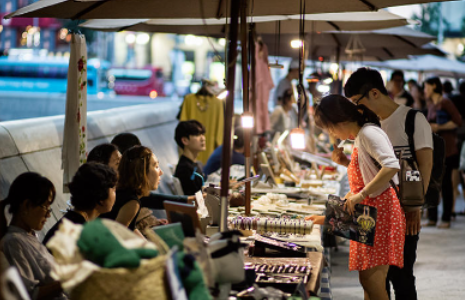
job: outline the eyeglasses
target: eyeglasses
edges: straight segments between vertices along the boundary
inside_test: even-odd
[[[40,205],[41,209],[42,207],[46,212],[46,214],[50,214],[52,213],[52,209],[49,207],[45,205]]]
[[[366,92],[364,93],[363,93],[361,97],[355,101],[353,102],[357,105],[359,105],[359,102],[364,98],[367,96],[367,92]]]

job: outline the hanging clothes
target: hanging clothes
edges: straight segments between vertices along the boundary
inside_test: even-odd
[[[180,121],[196,120],[203,124],[206,130],[205,136],[206,140],[206,151],[199,153],[198,160],[205,165],[209,157],[218,146],[222,145],[223,141],[224,121],[224,102],[212,95],[208,94],[190,94],[185,97],[180,116]]]
[[[257,41],[255,54],[256,58],[256,68],[255,66],[256,74],[255,90],[256,92],[256,124],[257,134],[261,134],[265,132],[270,130],[270,121],[268,109],[268,103],[269,99],[270,91],[274,86],[270,72],[269,68],[268,57],[268,51],[267,46],[263,43]]]

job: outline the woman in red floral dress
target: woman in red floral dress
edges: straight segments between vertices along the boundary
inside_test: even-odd
[[[400,167],[392,146],[387,136],[379,126],[379,122],[376,115],[363,106],[357,106],[345,97],[337,95],[331,95],[322,99],[315,111],[315,121],[318,126],[326,130],[332,135],[342,140],[349,139],[355,140],[354,150],[350,161],[343,153],[341,149],[336,146],[332,157],[335,162],[342,165],[348,166],[348,175],[350,187],[350,191],[345,197],[346,201],[345,208],[353,214],[354,205],[360,203],[378,208],[374,245],[372,246],[352,241],[350,243],[349,270],[358,270],[360,283],[362,284],[365,294],[365,300],[388,300],[385,285],[389,264],[403,268],[403,249],[405,233],[405,219],[403,210],[394,190],[390,187],[389,182],[396,174]],[[315,223],[323,223],[324,217],[312,217]],[[381,169],[375,164],[374,159],[380,165]]]

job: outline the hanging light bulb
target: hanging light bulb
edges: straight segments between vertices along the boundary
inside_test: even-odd
[[[296,49],[300,48],[302,45],[303,44],[301,40],[293,40],[290,42],[291,48]]]
[[[241,121],[242,125],[243,128],[250,129],[254,127],[254,118],[252,114],[253,113],[248,112],[244,112],[241,117]]]
[[[299,128],[294,128],[296,129],[292,129],[290,133],[291,143],[292,148],[297,149],[301,149],[301,150],[305,149],[305,132],[303,129]]]

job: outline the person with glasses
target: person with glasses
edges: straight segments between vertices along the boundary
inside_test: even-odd
[[[46,245],[58,229],[64,218],[76,224],[84,224],[97,218],[100,214],[110,212],[115,202],[115,189],[117,181],[117,173],[109,166],[99,163],[94,163],[90,162],[82,165],[77,171],[69,185],[69,189],[71,194],[71,202],[73,209],[68,211],[47,233],[42,243]]]
[[[352,215],[356,204],[363,204],[377,208],[377,216],[375,234],[373,247],[354,241],[350,241],[349,271],[359,271],[359,279],[365,294],[365,299],[387,300],[388,296],[385,287],[387,273],[390,265],[403,268],[403,249],[405,233],[405,217],[395,191],[390,185],[390,181],[400,169],[399,161],[396,157],[388,137],[379,126],[379,120],[375,114],[363,106],[357,106],[348,99],[339,95],[331,95],[323,98],[315,110],[315,122],[317,126],[325,130],[334,137],[344,140],[348,139],[355,140],[353,153],[350,160],[346,157],[336,162],[348,166],[347,170],[350,187],[350,191],[345,197],[345,209]],[[312,220],[318,224],[322,224],[325,217],[316,217]],[[336,154],[342,154],[342,149],[334,145]],[[342,155],[335,155],[335,157],[342,157]]]
[[[404,105],[395,103],[389,96],[380,73],[370,68],[360,68],[350,76],[344,88],[345,96],[349,98],[357,105],[363,105],[375,113],[380,119],[381,127],[388,137],[393,146],[397,157],[402,153],[404,157],[411,157],[408,137],[405,131],[405,123],[407,115],[411,108]],[[416,253],[419,236],[421,215],[420,211],[405,213],[407,227],[406,225],[404,252],[404,267],[390,266],[387,278],[386,287],[390,295],[390,281],[393,286],[397,300],[405,299],[416,300],[417,296],[413,269],[416,259]],[[419,169],[423,178],[425,195],[428,188],[433,162],[433,143],[431,127],[423,114],[417,112],[415,116],[414,147]]]
[[[0,227],[0,248],[10,265],[16,267],[31,298],[39,300],[46,299],[60,300],[68,299],[59,282],[53,279],[50,275],[54,261],[53,257],[37,237],[36,232],[42,230],[52,212],[51,206],[54,202],[56,193],[55,188],[50,180],[36,173],[29,172],[19,175],[11,184],[7,198],[1,202]],[[12,216],[11,222],[7,225],[7,219],[4,213],[6,207]]]

